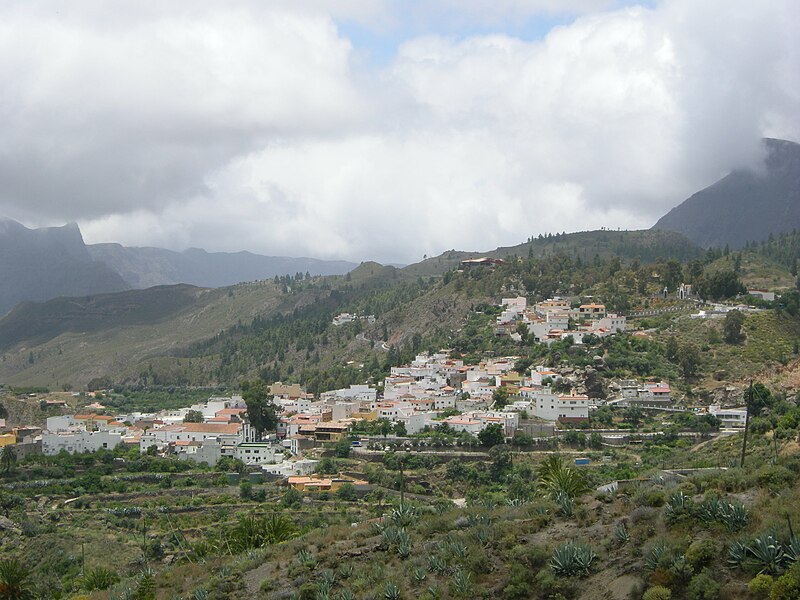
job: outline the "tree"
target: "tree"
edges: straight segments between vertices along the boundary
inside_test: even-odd
[[[478,439],[483,446],[490,447],[504,443],[505,439],[503,428],[500,424],[489,424],[477,435]]]
[[[7,445],[3,447],[2,452],[0,452],[0,461],[6,474],[10,473],[16,464],[17,460],[17,454],[15,450],[12,445]]]
[[[494,390],[492,396],[494,404],[494,408],[497,410],[504,408],[508,404],[508,400],[509,394],[507,388],[501,386]]]
[[[260,380],[251,382],[246,381],[242,383],[242,395],[247,407],[247,417],[256,434],[258,440],[262,439],[263,435],[266,431],[275,430],[278,420],[276,406],[268,399],[268,390],[264,382]]]
[[[356,491],[354,485],[350,483],[344,483],[336,492],[337,498],[344,501],[353,501],[357,499]]]
[[[204,419],[203,412],[196,410],[189,410],[184,417],[183,422],[188,423],[202,423]]]
[[[682,369],[684,377],[687,379],[694,377],[698,373],[701,359],[699,351],[697,347],[691,344],[686,344],[679,347],[676,359],[678,366]]]
[[[744,393],[744,399],[751,417],[756,417],[761,416],[765,409],[771,408],[774,402],[773,396],[770,390],[760,382],[752,385],[752,392],[749,386]]]
[[[745,337],[742,328],[745,320],[745,316],[740,310],[732,310],[727,313],[723,323],[724,339],[729,344],[737,344],[743,341]]]
[[[0,560],[0,600],[26,600],[34,597],[31,588],[30,571],[15,558]]]
[[[334,447],[334,453],[337,458],[349,458],[352,446],[350,441],[348,437],[344,437],[337,441]]]

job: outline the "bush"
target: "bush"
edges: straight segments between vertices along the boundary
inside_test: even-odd
[[[795,563],[787,572],[776,580],[770,592],[769,600],[790,600],[800,598],[800,563]]]
[[[667,588],[660,586],[655,586],[647,590],[643,595],[642,600],[671,600],[672,596],[671,591]]]
[[[638,506],[656,507],[660,507],[664,505],[666,501],[666,496],[662,490],[654,488],[647,488],[636,493],[634,500]]]
[[[694,576],[689,584],[686,597],[690,600],[718,600],[720,591],[720,585],[708,570],[704,570],[699,574]]]
[[[769,596],[774,584],[774,580],[770,575],[764,574],[759,574],[748,583],[748,591],[758,599],[762,599],[766,600]]]
[[[719,544],[712,540],[698,540],[691,543],[684,555],[686,561],[691,567],[693,572],[698,572],[703,568],[709,566],[720,553],[720,549]]]

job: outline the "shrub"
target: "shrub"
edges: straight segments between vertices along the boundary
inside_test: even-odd
[[[642,600],[671,600],[672,594],[670,590],[662,586],[655,586],[647,590],[643,595]]]
[[[766,600],[768,598],[774,584],[774,580],[770,575],[762,574],[757,574],[748,584],[748,591],[758,599],[762,599]]]
[[[664,505],[666,501],[666,496],[662,490],[654,488],[649,488],[638,492],[635,496],[634,500],[639,506],[656,507],[660,507]]]
[[[687,598],[690,600],[718,600],[720,591],[720,585],[708,570],[704,570],[699,574],[694,576],[690,582],[687,591]]]
[[[709,540],[698,540],[691,543],[684,555],[685,559],[695,573],[703,568],[709,566],[719,554],[720,550],[719,546],[715,541]]]
[[[785,574],[775,580],[774,584],[770,592],[769,600],[790,600],[800,598],[800,563],[795,563]]]

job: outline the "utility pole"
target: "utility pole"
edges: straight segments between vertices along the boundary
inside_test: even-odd
[[[750,410],[750,406],[752,398],[754,391],[753,380],[751,379],[749,394],[746,399],[746,414],[745,427],[742,447],[741,456],[740,467],[743,468],[744,467],[749,424]]]

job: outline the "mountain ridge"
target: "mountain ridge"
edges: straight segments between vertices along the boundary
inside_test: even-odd
[[[763,169],[756,167],[735,170],[713,184],[697,192],[672,209],[658,220],[652,229],[676,231],[685,235],[694,242],[704,247],[723,247],[740,248],[749,242],[760,242],[768,239],[769,235],[783,233],[800,227],[800,144],[790,141],[771,138],[763,139],[766,153]]]

